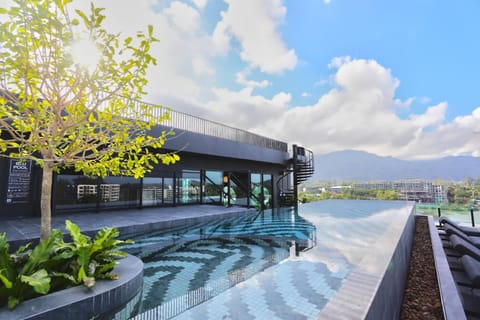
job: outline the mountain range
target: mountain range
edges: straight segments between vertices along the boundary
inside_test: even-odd
[[[385,157],[361,151],[345,150],[347,151],[339,151],[326,154],[315,155],[315,171],[314,176],[309,180],[313,182],[318,180],[327,181],[362,181],[385,180],[418,179],[435,180],[460,181],[468,177],[475,178],[480,177],[480,158],[468,156],[454,156],[431,160],[419,160],[411,161],[403,160],[391,157]]]

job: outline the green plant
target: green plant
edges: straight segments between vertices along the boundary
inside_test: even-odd
[[[22,247],[11,256],[8,252],[9,247],[5,233],[0,235],[0,269],[1,279],[3,286],[0,287],[0,305],[7,303],[9,308],[15,307],[20,301],[31,298],[39,294],[45,294],[49,292],[51,279],[48,273],[47,269],[53,269],[58,265],[62,263],[62,256],[53,257],[55,242],[63,236],[59,230],[55,230],[48,239],[42,241],[31,251],[27,251],[28,245]]]
[[[88,287],[94,287],[96,279],[118,279],[117,275],[111,272],[118,263],[117,259],[125,257],[126,253],[118,250],[121,245],[131,243],[133,241],[125,240],[118,240],[119,233],[116,228],[110,228],[106,227],[98,231],[93,241],[87,236],[80,233],[79,227],[70,221],[66,219],[66,228],[72,239],[73,243],[65,243],[63,242],[58,244],[65,253],[68,252],[72,253],[72,258],[69,263],[69,269],[65,272],[59,272],[54,275],[61,276],[75,284],[83,284]]]
[[[72,242],[65,242],[61,230],[53,229],[51,235],[46,240],[42,240],[33,250],[27,250],[29,245],[23,246],[13,254],[9,254],[9,244],[5,234],[0,234],[0,307],[6,305],[11,309],[24,300],[54,291],[64,289],[76,285],[83,284],[89,288],[93,287],[98,279],[118,279],[117,275],[111,272],[118,263],[117,259],[125,257],[126,253],[119,250],[120,246],[132,242],[128,240],[118,240],[119,233],[116,228],[104,228],[98,231],[92,242],[89,236],[81,234],[78,226],[67,219],[66,228],[72,238]]]

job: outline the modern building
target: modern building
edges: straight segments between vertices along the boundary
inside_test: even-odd
[[[425,180],[411,179],[413,180],[387,181],[376,181],[353,184],[353,189],[376,190],[393,190],[398,192],[399,199],[419,202],[424,203],[443,203],[447,201],[447,191],[445,186],[429,181]]]
[[[313,155],[311,151],[295,145],[289,147],[287,143],[183,113],[169,110],[171,121],[154,127],[150,133],[160,135],[163,130],[173,129],[175,135],[164,144],[162,152],[179,151],[181,160],[173,165],[158,165],[142,179],[122,176],[110,176],[103,178],[95,178],[84,176],[71,169],[54,174],[52,208],[53,215],[69,212],[99,211],[113,209],[172,206],[192,204],[208,204],[267,208],[296,203],[297,185],[313,174]],[[0,218],[34,216],[40,215],[40,196],[41,168],[28,161],[20,161],[16,159],[0,158],[0,200]]]

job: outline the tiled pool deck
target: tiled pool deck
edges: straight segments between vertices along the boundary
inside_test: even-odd
[[[56,215],[52,217],[52,228],[60,229],[65,231],[65,220],[69,220],[77,224],[82,232],[92,233],[104,227],[117,227],[120,231],[121,235],[148,231],[157,228],[164,228],[176,223],[192,222],[199,218],[206,219],[214,219],[223,215],[230,216],[244,214],[246,209],[251,212],[255,212],[255,209],[249,209],[236,207],[224,208],[226,207],[207,205],[193,205],[191,206],[165,207],[163,208],[150,208],[106,211],[98,213],[77,213]],[[4,220],[0,226],[0,232],[5,232],[10,242],[17,243],[38,239],[40,234],[40,217],[34,217],[32,218],[25,218]]]
[[[390,312],[394,309],[399,309],[398,292],[403,293],[405,266],[409,256],[408,245],[412,223],[413,204],[404,202],[364,201],[327,201],[309,205],[302,205],[299,210],[300,215],[316,227],[316,246],[297,255],[293,253],[290,257],[203,303],[177,316],[176,319],[367,319],[396,318],[398,311]],[[65,218],[78,224],[82,231],[93,231],[104,226],[115,226],[128,233],[149,231],[155,226],[166,226],[207,217],[215,219],[222,215],[232,216],[244,214],[245,208],[226,208],[214,206],[184,206],[180,207],[105,212],[101,213],[53,216],[52,227],[63,228]],[[0,232],[6,232],[9,238],[16,241],[38,237],[39,218],[10,220],[0,226]]]

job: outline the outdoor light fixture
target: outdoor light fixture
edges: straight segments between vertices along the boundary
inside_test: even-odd
[[[223,183],[226,184],[228,183],[228,179],[229,180],[227,175],[223,177]]]

